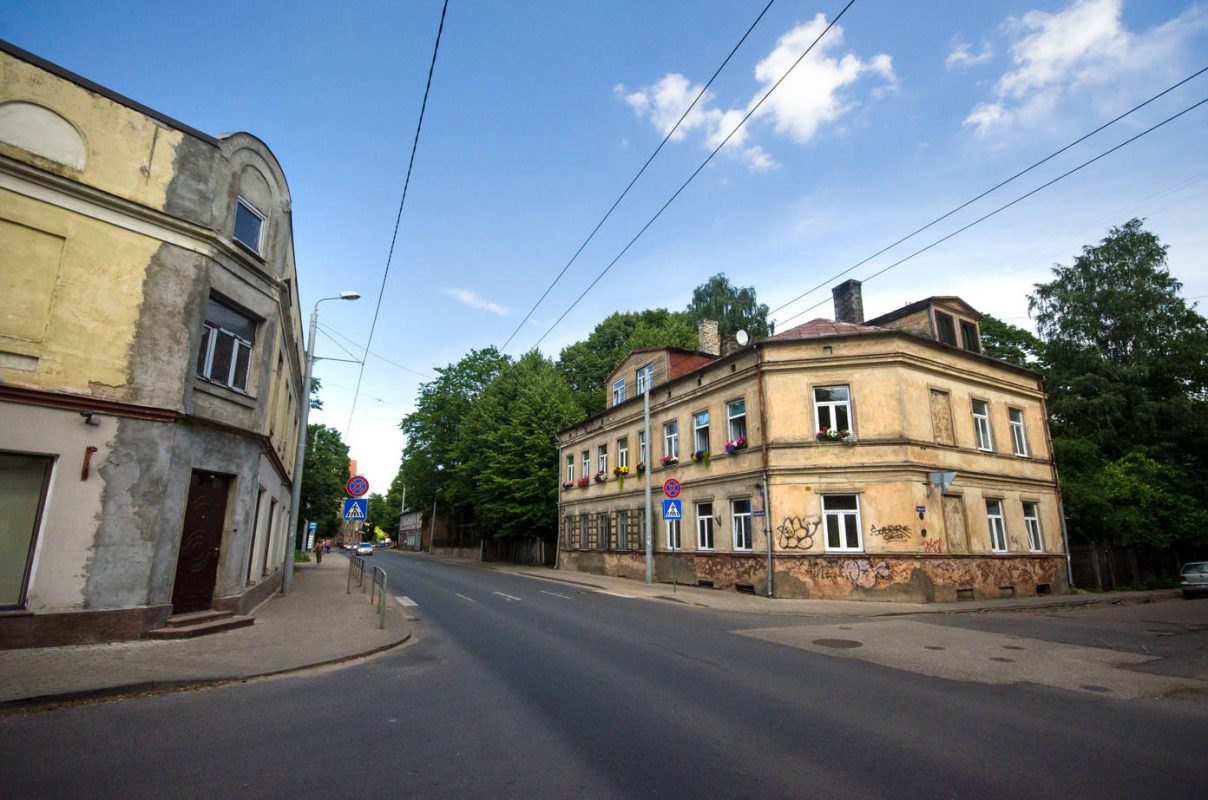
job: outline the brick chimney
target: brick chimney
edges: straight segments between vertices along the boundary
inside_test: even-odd
[[[864,314],[862,302],[861,281],[850,279],[832,289],[834,304],[834,313],[836,321],[858,324],[864,323]]]
[[[698,325],[698,351],[716,356],[720,356],[721,352],[721,343],[719,331],[719,326],[717,320],[702,320]]]

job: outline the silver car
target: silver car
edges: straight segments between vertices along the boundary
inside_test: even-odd
[[[356,555],[373,555],[374,551],[374,546],[372,542],[362,542],[356,545],[355,552]]]
[[[1199,562],[1189,562],[1182,567],[1180,578],[1180,584],[1184,597],[1189,598],[1201,594],[1208,594],[1208,560]]]

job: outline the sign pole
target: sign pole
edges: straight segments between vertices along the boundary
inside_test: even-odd
[[[652,524],[652,464],[646,464],[644,493],[645,497],[645,526],[646,530],[645,553],[645,584],[652,584],[653,574],[653,542],[654,534]],[[650,434],[650,390],[651,378],[647,377],[643,394],[644,433],[647,449],[648,460],[653,452]]]

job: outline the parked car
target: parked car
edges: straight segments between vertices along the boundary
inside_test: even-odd
[[[1208,561],[1192,562],[1183,565],[1179,579],[1184,597],[1189,598],[1201,594],[1208,594]]]
[[[362,542],[356,545],[355,555],[373,555],[374,550],[374,546],[372,542]]]

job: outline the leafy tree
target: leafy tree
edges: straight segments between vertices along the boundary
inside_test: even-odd
[[[321,388],[321,379],[312,377],[310,383],[309,406],[311,410],[321,410],[323,407],[323,403],[318,394]]]
[[[579,403],[582,416],[590,416],[605,410],[607,397],[605,381],[630,351],[638,348],[668,346],[694,350],[697,345],[697,335],[694,323],[685,314],[659,309],[636,312],[616,312],[598,324],[586,340],[570,345],[562,350],[557,366]]]
[[[308,427],[306,452],[303,471],[300,506],[301,518],[318,522],[317,537],[333,537],[339,530],[341,523],[341,509],[348,475],[349,449],[336,429],[311,423]]]
[[[723,337],[735,334],[739,330],[744,330],[753,338],[762,338],[769,335],[770,329],[767,317],[769,312],[768,305],[758,303],[754,287],[734,287],[723,273],[719,273],[694,289],[692,299],[687,308],[687,315],[696,323],[705,320],[716,320],[719,324],[719,332]]]
[[[1034,335],[1026,330],[1002,321],[990,315],[984,315],[980,322],[981,341],[985,355],[1020,366],[1034,369],[1038,368],[1043,346],[1040,340]]]
[[[473,488],[470,496],[481,531],[500,537],[529,536],[556,538],[559,470],[557,432],[580,418],[581,412],[573,392],[554,365],[534,350],[515,363],[506,366],[474,402],[462,425],[460,440],[461,454],[454,469],[458,478]]]

